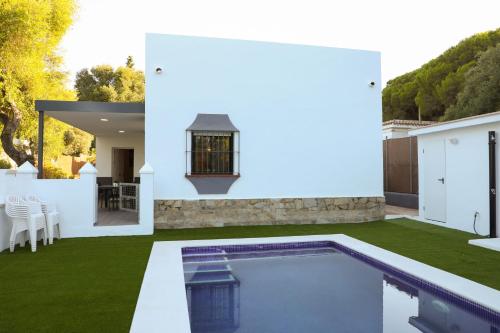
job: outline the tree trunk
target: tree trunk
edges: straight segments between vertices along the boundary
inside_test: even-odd
[[[15,103],[11,101],[7,101],[2,109],[0,107],[0,121],[3,125],[3,129],[0,135],[0,139],[5,152],[11,159],[15,161],[18,166],[22,165],[25,161],[29,161],[30,163],[34,164],[34,156],[26,153],[25,151],[16,149],[13,143],[14,136],[22,118],[21,111],[17,107]]]
[[[25,161],[28,161],[34,165],[34,156],[28,154],[23,150],[18,150],[13,143],[15,133],[19,126],[22,116],[21,110],[19,110],[15,102],[9,98],[6,85],[8,84],[5,75],[7,74],[6,70],[0,70],[0,94],[3,98],[3,102],[0,106],[0,122],[4,125],[0,136],[0,140],[5,152],[18,166],[22,165]]]

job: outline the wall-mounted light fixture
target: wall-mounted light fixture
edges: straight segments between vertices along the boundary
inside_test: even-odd
[[[370,81],[368,85],[370,86],[368,87],[373,87],[377,84],[373,81]]]
[[[120,130],[117,132],[121,133],[125,133],[125,130]]]
[[[157,74],[162,74],[163,72],[163,68],[161,67],[156,67],[155,72]]]
[[[449,141],[451,144],[456,145],[460,142],[459,141],[457,138],[450,138]]]
[[[496,142],[496,136],[494,131],[490,131],[489,134],[489,141],[492,142]]]
[[[104,122],[108,122],[109,120],[105,118],[101,118],[100,121]]]

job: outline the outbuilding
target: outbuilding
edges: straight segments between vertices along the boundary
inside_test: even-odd
[[[496,197],[496,179],[498,179],[498,157],[496,153],[496,137],[500,129],[500,112],[496,112],[452,121],[439,123],[410,131],[408,134],[418,136],[419,192],[420,190],[419,211],[420,218],[428,222],[456,229],[479,234],[484,236],[497,237],[499,229],[497,215],[499,209]]]

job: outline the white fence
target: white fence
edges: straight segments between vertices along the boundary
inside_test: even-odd
[[[141,183],[138,190],[140,194],[139,205],[139,223],[135,225],[111,226],[95,226],[96,219],[97,201],[95,187],[97,170],[88,162],[80,171],[80,179],[37,179],[37,170],[28,162],[16,170],[0,170],[0,251],[8,248],[8,241],[11,229],[11,225],[5,214],[3,203],[6,195],[13,194],[23,195],[28,194],[35,194],[47,202],[55,203],[62,216],[61,229],[62,238],[82,237],[141,235],[153,234],[153,211],[154,207],[153,196],[153,180],[154,174],[152,168],[146,163],[140,171]]]

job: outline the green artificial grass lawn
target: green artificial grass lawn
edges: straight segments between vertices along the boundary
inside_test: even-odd
[[[199,239],[260,237],[342,233],[500,290],[500,253],[468,245],[467,241],[478,236],[427,224],[402,219],[358,224],[261,226],[171,230],[156,230],[154,236],[84,238],[56,240],[54,245],[46,247],[39,245],[37,253],[31,253],[27,244],[26,248],[17,248],[13,254],[6,251],[0,253],[0,332],[127,332],[130,326],[136,302],[153,241]]]

